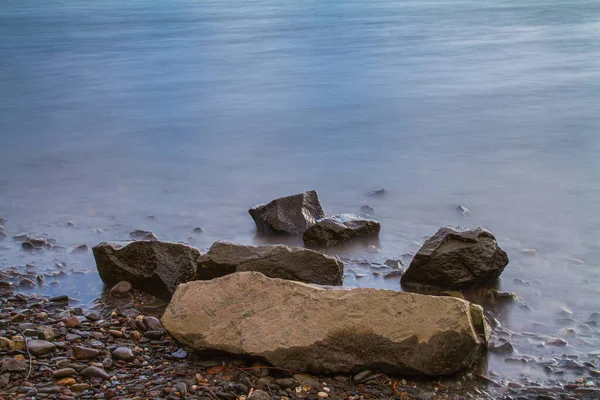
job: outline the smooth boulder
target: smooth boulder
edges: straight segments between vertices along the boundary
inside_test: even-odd
[[[373,238],[378,236],[381,228],[381,224],[377,221],[360,217],[354,214],[340,214],[322,219],[304,232],[303,239],[306,246],[311,247],[330,247],[342,244],[355,239],[364,238]]]
[[[301,234],[311,226],[315,224],[317,220],[326,216],[316,191],[312,190],[303,193],[276,199],[265,205],[264,204],[258,205],[250,209],[249,213],[255,222],[258,232],[266,235],[289,234]]]
[[[196,279],[204,280],[207,273],[211,275],[217,270],[223,271],[223,275],[234,272],[249,271],[255,271],[260,272],[270,277],[324,285],[343,285],[343,263],[335,258],[307,249],[282,245],[248,246],[225,242],[215,242],[207,253],[199,258],[196,274]]]
[[[261,358],[275,366],[292,370],[319,373],[350,373],[370,369],[390,373],[434,376],[454,373],[474,365],[486,350],[490,330],[481,307],[457,298],[428,296],[387,290],[363,289],[342,290],[321,288],[294,281],[270,278],[258,272],[240,272],[209,281],[192,281],[179,286],[162,318],[163,326],[180,342],[200,351],[219,351]]]
[[[413,286],[431,287],[441,289],[468,289],[492,282],[500,276],[509,261],[507,254],[499,247],[493,234],[482,228],[471,228],[467,229],[448,227],[444,227],[439,229],[435,235],[428,239],[417,253],[401,279],[402,285]]]
[[[108,285],[113,285],[121,281],[128,281],[134,286],[156,295],[169,297],[175,290],[180,283],[189,281],[194,277],[196,270],[196,263],[201,254],[197,249],[183,244],[177,243],[154,241],[137,241],[124,244],[116,243],[101,243],[93,247],[93,252],[99,274],[104,283]]]

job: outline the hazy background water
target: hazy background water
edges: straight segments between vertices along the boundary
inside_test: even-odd
[[[162,240],[185,241],[197,225],[206,231],[194,243],[204,249],[217,239],[254,243],[254,226],[246,209],[276,197],[316,188],[328,213],[358,211],[362,203],[373,206],[383,225],[379,254],[353,254],[377,260],[414,253],[426,237],[445,224],[482,225],[494,232],[512,260],[502,279],[502,289],[517,292],[534,311],[523,315],[517,307],[505,321],[514,330],[531,330],[530,321],[552,322],[562,306],[569,307],[580,322],[596,311],[600,291],[600,2],[594,0],[314,1],[223,1],[3,0],[0,8],[0,214],[8,219],[6,233],[47,233],[66,246],[125,238],[133,228],[152,229]],[[77,269],[94,267],[92,255],[29,256],[7,239],[0,253],[1,267],[34,262],[52,267],[54,261],[67,259]],[[399,282],[348,277],[347,284],[399,289]],[[101,289],[94,274],[87,276],[95,290],[85,290],[81,297],[91,299]],[[364,193],[380,186],[389,190],[384,198],[368,198]],[[463,220],[455,211],[456,204],[466,205],[473,213]],[[536,248],[536,256],[521,255],[522,248]],[[524,279],[528,285],[517,285],[513,279]],[[64,227],[69,219],[77,228]]]

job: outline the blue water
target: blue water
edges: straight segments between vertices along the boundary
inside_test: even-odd
[[[515,310],[505,322],[511,329],[531,331],[530,321],[552,321],[562,307],[569,307],[580,322],[597,309],[600,285],[600,2],[595,0],[313,1],[225,1],[3,0],[0,8],[0,215],[8,219],[6,233],[47,233],[66,247],[124,238],[135,228],[151,229],[164,240],[187,241],[196,225],[205,228],[193,243],[204,250],[217,238],[255,244],[254,227],[246,209],[279,196],[316,188],[328,213],[357,212],[362,204],[373,206],[383,225],[379,254],[362,252],[345,256],[380,260],[414,254],[425,238],[444,224],[482,225],[494,232],[512,260],[502,280],[502,289],[517,292],[534,311],[527,315]],[[32,262],[52,270],[55,260],[68,261],[73,268],[93,272],[93,257],[65,254],[26,255],[9,239],[0,252],[0,268]],[[360,276],[360,269],[347,268],[349,285],[399,288],[398,282]],[[385,198],[368,198],[365,193],[380,186],[389,190]],[[101,288],[98,280],[80,295],[90,301]],[[463,203],[473,214],[462,219],[453,208]],[[514,284],[514,278],[536,282],[528,286]],[[536,248],[535,257],[520,253],[524,248]]]

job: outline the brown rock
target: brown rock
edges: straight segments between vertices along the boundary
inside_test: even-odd
[[[180,285],[163,316],[162,323],[174,338],[198,350],[215,350],[262,358],[277,367],[319,373],[348,373],[357,369],[375,369],[398,374],[437,375],[451,374],[473,365],[486,350],[490,329],[483,316],[482,308],[466,301],[450,297],[438,297],[386,290],[366,289],[341,290],[323,289],[292,281],[269,278],[257,272],[240,272],[209,281],[195,281]]]
[[[61,368],[63,369],[56,370],[53,374],[53,378],[58,379],[75,376],[77,374],[75,370],[72,368]]]
[[[80,346],[73,346],[72,350],[75,357],[75,358],[80,359],[92,359],[98,356],[100,352],[99,350],[91,348]]]
[[[199,258],[196,275],[196,279],[205,279],[203,271],[211,271],[207,277],[215,277],[215,271],[222,271],[222,275],[233,272],[252,271],[260,272],[270,277],[324,285],[342,285],[344,264],[335,258],[307,249],[282,245],[258,246],[247,246],[224,242],[215,242],[207,254]]]
[[[73,316],[69,318],[66,323],[67,328],[73,328],[77,327],[82,324],[81,323],[80,319],[76,316]]]
[[[102,243],[93,247],[93,251],[99,274],[104,283],[108,285],[113,285],[121,281],[128,281],[134,286],[151,293],[161,296],[169,297],[180,283],[192,279],[196,270],[196,261],[201,255],[198,250],[184,244],[154,241],[141,241],[130,243],[124,246],[114,243]]]

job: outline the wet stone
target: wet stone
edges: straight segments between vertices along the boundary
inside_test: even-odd
[[[99,351],[99,350],[82,346],[74,346],[72,350],[75,357],[75,358],[80,359],[92,359],[98,356],[100,352]]]
[[[114,350],[112,354],[115,359],[119,360],[130,361],[134,359],[134,354],[132,350],[130,348],[126,347],[119,347]]]
[[[89,366],[84,369],[80,372],[80,375],[88,377],[92,377],[99,378],[106,380],[110,379],[110,376],[102,369],[98,367],[93,366]]]
[[[78,373],[72,368],[64,368],[57,370],[52,374],[53,378],[58,379],[75,376]]]
[[[23,372],[27,370],[28,366],[26,362],[12,358],[8,358],[2,365],[1,371],[4,372]]]
[[[28,342],[29,351],[35,356],[41,356],[50,353],[54,351],[56,346],[52,343],[44,340],[32,340]]]
[[[77,327],[82,324],[81,323],[80,319],[76,316],[73,316],[69,318],[66,323],[67,328],[73,328]]]

